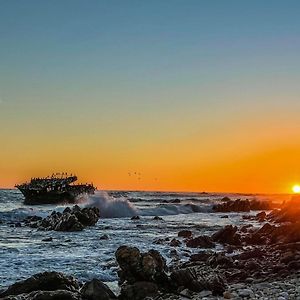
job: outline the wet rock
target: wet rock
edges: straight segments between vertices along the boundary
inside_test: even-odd
[[[192,236],[192,231],[188,230],[182,230],[178,232],[178,237],[189,238],[193,237]]]
[[[75,205],[73,208],[67,207],[62,213],[54,211],[48,216],[44,219],[36,216],[30,217],[25,219],[25,224],[31,226],[29,227],[36,228],[45,230],[66,231],[79,231],[83,230],[87,226],[92,226],[96,224],[100,216],[99,208],[94,207],[81,209],[79,206]]]
[[[215,247],[215,245],[213,241],[212,241],[210,237],[206,236],[199,236],[197,237],[186,241],[186,245],[187,247],[196,248],[211,248]]]
[[[263,212],[258,213],[255,218],[260,222],[264,222],[266,218],[267,215],[266,212],[262,211]]]
[[[119,299],[124,300],[143,300],[147,298],[148,297],[155,297],[158,293],[158,287],[156,283],[145,281],[139,281],[129,285],[124,285],[121,289],[121,293],[119,297]]]
[[[51,291],[60,290],[75,291],[79,289],[79,284],[77,280],[71,276],[67,276],[61,273],[57,272],[45,272],[43,273],[39,273],[25,280],[19,281],[7,288],[4,292],[0,293],[0,298],[11,295],[17,295],[25,293],[30,293],[34,291]]]
[[[100,239],[101,240],[108,240],[109,238],[109,236],[105,234],[101,236]]]
[[[225,290],[226,286],[225,279],[219,274],[218,274],[211,269],[209,271],[206,266],[205,271],[196,267],[191,267],[183,269],[179,269],[172,272],[170,276],[172,280],[177,286],[187,288],[194,292],[200,292],[204,290],[210,290],[213,294],[218,295],[222,295]]]
[[[167,280],[166,269],[166,260],[161,256],[159,252],[155,250],[151,250],[145,253],[141,253],[138,248],[134,247],[124,246],[120,246],[117,250],[115,254],[117,261],[119,265],[120,269],[118,273],[120,278],[121,283],[125,281],[132,283],[139,281],[156,281],[161,283],[161,281]]]
[[[131,220],[140,220],[140,218],[137,214],[136,216],[131,217]]]
[[[209,251],[200,251],[200,252],[196,254],[192,254],[190,257],[190,261],[207,261],[213,254],[213,252]]]
[[[158,216],[156,216],[152,219],[158,221],[160,221],[164,219]]]
[[[84,299],[91,300],[106,300],[117,299],[116,295],[110,290],[108,286],[101,281],[97,279],[93,279],[93,280],[84,284],[80,291]]]
[[[250,212],[250,210],[270,210],[271,206],[271,205],[272,204],[267,201],[249,200],[248,199],[244,200],[239,199],[235,200],[231,200],[228,198],[223,198],[224,203],[217,204],[213,206],[213,210],[216,212]]]
[[[212,235],[212,239],[214,242],[218,242],[223,244],[240,245],[241,243],[241,238],[239,234],[237,232],[238,228],[235,226],[230,225],[226,225],[226,226],[218,231]]]
[[[170,246],[175,247],[177,247],[181,245],[181,242],[178,240],[174,238],[173,238],[170,243]]]

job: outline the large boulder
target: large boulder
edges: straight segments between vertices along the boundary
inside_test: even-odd
[[[159,292],[158,285],[152,282],[146,281],[139,281],[129,285],[124,285],[121,290],[121,295],[120,293],[119,299],[124,300],[142,300],[147,298],[148,297],[155,297],[158,293]]]
[[[132,283],[139,281],[160,281],[166,279],[167,276],[165,272],[166,270],[166,260],[161,256],[159,252],[155,250],[151,250],[145,253],[141,253],[138,248],[134,247],[124,246],[120,246],[117,250],[115,254],[117,262],[118,262],[120,269],[118,273],[120,278],[121,283],[125,281]]]
[[[212,239],[214,242],[218,242],[222,244],[239,245],[241,244],[241,238],[239,234],[237,232],[238,228],[235,226],[229,225],[227,225],[212,235]]]
[[[79,283],[75,278],[71,276],[67,276],[61,273],[57,272],[46,272],[42,273],[39,273],[25,280],[19,281],[7,288],[4,292],[0,293],[0,298],[3,297],[13,295],[18,295],[26,293],[30,293],[34,291],[51,291],[60,290],[75,291],[79,289]]]
[[[106,300],[117,299],[116,295],[111,291],[107,285],[106,285],[101,281],[97,279],[93,279],[93,280],[84,284],[80,291],[84,299],[91,300]]]
[[[204,290],[210,290],[213,294],[218,295],[222,295],[226,288],[226,282],[224,278],[219,274],[213,271],[213,270],[206,266],[204,270],[196,266],[194,267],[190,267],[182,269],[175,270],[171,273],[170,277],[171,277],[173,283],[179,287],[186,288],[194,292],[200,292]]]

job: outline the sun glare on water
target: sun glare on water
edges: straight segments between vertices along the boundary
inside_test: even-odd
[[[294,193],[295,193],[299,194],[300,192],[300,185],[294,185],[292,189]]]

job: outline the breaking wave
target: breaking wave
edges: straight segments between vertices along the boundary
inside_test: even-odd
[[[112,218],[131,217],[138,214],[138,211],[133,204],[132,204],[125,198],[114,198],[108,195],[108,193],[101,191],[102,192],[98,192],[94,195],[88,197],[87,202],[85,206],[94,206],[99,208],[101,217],[106,218]]]
[[[212,212],[212,206],[207,206],[192,204],[181,204],[177,205],[171,204],[165,204],[163,205],[158,205],[158,206],[154,208],[150,208],[142,209],[140,211],[140,215],[145,216],[157,216],[176,215],[180,214],[201,213],[207,213]]]
[[[212,206],[208,205],[184,204],[160,204],[155,207],[147,208],[138,208],[127,199],[123,197],[119,198],[115,198],[110,196],[105,192],[97,192],[95,195],[89,196],[86,200],[85,206],[95,206],[99,208],[101,217],[104,218],[114,218],[131,217],[136,215],[147,216],[161,216],[183,214],[187,214],[199,212],[212,212]]]

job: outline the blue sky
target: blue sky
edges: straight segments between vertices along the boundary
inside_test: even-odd
[[[10,1],[0,1],[0,115],[1,137],[7,140],[2,163],[9,162],[9,154],[19,158],[22,170],[30,170],[33,157],[41,157],[47,153],[38,146],[45,141],[45,136],[57,139],[66,146],[64,156],[81,139],[85,137],[89,147],[96,152],[90,156],[100,165],[104,162],[97,158],[97,153],[103,149],[99,139],[107,143],[106,151],[115,153],[122,147],[128,148],[122,157],[117,156],[116,161],[125,166],[124,156],[133,164],[147,168],[142,161],[137,162],[133,157],[142,157],[146,147],[152,147],[163,162],[166,158],[158,151],[164,141],[173,150],[177,142],[182,141],[189,147],[193,147],[195,140],[201,139],[208,148],[203,150],[199,144],[196,152],[205,155],[223,142],[225,137],[231,146],[225,151],[227,156],[236,156],[231,147],[242,150],[257,144],[271,143],[274,148],[287,138],[295,140],[295,132],[299,129],[300,89],[299,85],[300,71],[300,1],[63,1]],[[24,140],[30,142],[21,155],[18,149],[24,146]],[[50,159],[60,167],[66,167],[54,157]],[[278,138],[275,134],[277,126],[283,131]],[[196,157],[195,153],[187,164],[194,164]],[[250,137],[247,142],[240,139],[242,135]],[[77,148],[77,155],[82,154],[85,150]],[[182,157],[182,153],[178,151],[174,158]],[[130,153],[131,147],[140,151]],[[48,149],[52,145],[46,142]]]

